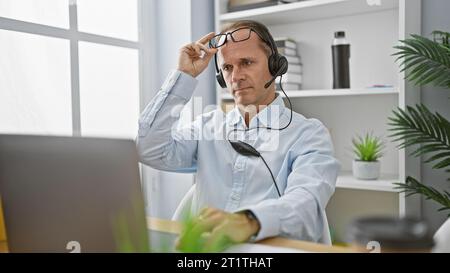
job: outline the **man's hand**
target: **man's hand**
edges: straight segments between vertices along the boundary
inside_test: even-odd
[[[213,31],[196,42],[186,45],[180,49],[180,54],[177,69],[190,75],[195,78],[204,71],[208,64],[211,59],[218,50],[214,48],[210,48],[207,46],[209,41],[215,34]]]
[[[260,228],[260,224],[257,220],[248,218],[246,214],[242,213],[228,213],[219,209],[209,208],[205,208],[201,212],[194,220],[192,226],[182,233],[177,243],[177,248],[182,250],[185,247],[190,248],[184,245],[192,241],[192,236],[198,237],[198,240],[201,240],[202,247],[202,251],[207,252],[212,252],[220,250],[230,244],[247,242],[253,235],[257,234]]]

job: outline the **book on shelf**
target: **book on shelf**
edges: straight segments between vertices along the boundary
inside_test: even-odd
[[[272,0],[228,0],[228,5],[231,6],[247,5],[252,4],[256,4],[270,1],[274,1]]]
[[[285,4],[297,2],[303,1],[307,1],[305,0],[280,0],[281,3]]]
[[[233,97],[227,92],[222,92],[221,95],[222,100],[226,99],[224,100],[227,102],[222,101],[222,110],[226,111],[225,110],[225,106],[229,106],[228,107],[231,105],[234,106],[234,102],[233,101],[229,102],[229,100],[233,100]],[[302,85],[298,83],[286,83],[282,82],[282,86],[285,92],[286,91],[296,91],[301,90],[301,87]],[[277,91],[281,91],[282,90],[279,83],[279,80],[277,80],[275,86],[275,87]]]
[[[291,48],[285,47],[277,47],[277,49],[279,53],[280,54],[286,56],[298,56],[297,50]]]
[[[277,0],[229,0],[228,5],[228,12],[233,12],[245,10],[250,9],[265,7],[270,6],[277,5],[279,1]]]
[[[274,38],[276,46],[279,48],[285,47],[286,48],[297,49],[297,43],[294,39],[286,37],[278,37]]]
[[[297,83],[301,84],[302,82],[302,75],[300,74],[287,73],[283,75],[281,82],[290,83]]]
[[[287,73],[282,76],[282,82],[285,83],[294,83],[301,84],[302,82],[302,76],[301,74]],[[279,80],[279,76],[276,81],[277,83]]]
[[[288,68],[287,74],[288,73],[301,74],[303,72],[302,69],[302,65],[300,64],[293,64],[289,63]]]
[[[289,65],[294,64],[301,65],[301,61],[299,56],[293,56],[285,55],[286,58],[289,64]]]
[[[282,86],[285,91],[301,90],[301,84],[293,83],[282,83]],[[281,90],[281,88],[278,82],[276,84],[276,90]]]

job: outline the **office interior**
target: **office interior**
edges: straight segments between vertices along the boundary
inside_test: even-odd
[[[255,20],[264,24],[276,40],[293,44],[284,48],[291,68],[284,93],[276,87],[286,106],[289,96],[293,111],[306,117],[320,120],[329,131],[334,149],[334,155],[341,167],[334,190],[324,209],[326,241],[306,242],[300,239],[278,236],[231,247],[229,252],[364,252],[377,251],[377,245],[354,246],[349,236],[358,220],[366,219],[365,225],[391,230],[397,223],[375,221],[399,221],[407,219],[405,231],[417,224],[425,230],[431,243],[425,247],[425,251],[450,252],[450,227],[449,162],[450,132],[442,128],[442,149],[416,156],[412,154],[418,146],[401,147],[392,135],[394,112],[423,104],[432,114],[442,118],[440,125],[449,130],[450,110],[450,81],[438,75],[450,75],[450,49],[448,42],[450,27],[450,2],[445,0],[310,0],[288,1],[250,0],[0,0],[0,140],[0,153],[10,150],[5,143],[15,143],[9,136],[36,136],[49,137],[48,141],[34,143],[45,143],[55,152],[56,138],[93,140],[91,154],[104,143],[109,156],[121,156],[114,144],[126,146],[138,139],[140,115],[164,87],[167,77],[177,68],[180,48],[212,32],[218,34],[225,24],[241,20]],[[163,171],[138,162],[139,193],[146,225],[155,232],[149,236],[151,242],[164,241],[163,233],[172,234],[169,240],[172,245],[184,227],[181,218],[174,221],[174,215],[195,187],[197,176],[196,169],[179,172]],[[416,34],[440,45],[442,56],[435,56],[433,66],[441,65],[441,74],[435,74],[434,81],[417,85],[407,77],[410,70],[402,71],[401,59],[395,60],[402,40],[411,39]],[[197,79],[197,84],[191,100],[182,108],[179,125],[187,125],[204,112],[235,106],[234,96],[216,82],[216,71],[213,59]],[[376,177],[365,179],[355,175],[355,140],[367,136],[378,137],[383,145]],[[339,31],[344,32],[349,46],[349,87],[334,87],[333,41]],[[8,213],[0,218],[0,239],[2,253],[16,249],[8,244],[8,221],[21,203],[0,193],[1,200],[8,200]],[[409,196],[395,183],[405,183],[411,176],[434,192],[425,191]],[[75,241],[57,250],[69,252],[80,247]],[[437,159],[431,162],[426,161],[441,152],[440,162],[446,166],[436,169]],[[435,139],[441,137],[436,128],[422,124],[425,129],[435,130]],[[0,183],[5,183],[9,176],[2,176],[0,167]],[[33,139],[24,141],[24,148],[33,143]],[[108,168],[100,164],[99,171],[108,172]],[[17,172],[26,173],[29,168],[17,168]],[[409,251],[393,245],[393,251]],[[68,153],[78,154],[77,149],[67,149]],[[7,167],[8,159],[0,156]],[[430,194],[440,200],[429,199]],[[168,251],[160,246],[157,251]],[[141,250],[131,247],[130,252]],[[27,243],[19,241],[21,248]]]

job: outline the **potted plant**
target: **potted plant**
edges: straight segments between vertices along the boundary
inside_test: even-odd
[[[438,113],[432,113],[425,105],[416,105],[415,107],[407,106],[405,110],[399,109],[393,112],[393,116],[389,118],[393,139],[400,142],[399,148],[410,147],[414,147],[413,156],[432,155],[426,159],[425,163],[433,163],[433,169],[443,169],[450,173],[450,121],[445,118]],[[420,86],[430,84],[439,87],[450,89],[450,32],[434,31],[435,39],[433,40],[417,35],[412,35],[412,38],[401,41],[403,45],[395,46],[399,51],[395,53],[402,62],[403,70],[408,70],[407,78],[416,85]],[[427,186],[412,177],[407,177],[405,183],[397,183],[398,187],[404,191],[409,195],[418,194],[424,195],[427,199],[431,199],[437,202],[442,206],[440,211],[450,210],[450,193],[447,191],[440,192],[432,187]]]
[[[378,178],[380,174],[380,163],[378,159],[383,156],[382,151],[384,147],[383,143],[380,138],[367,133],[364,137],[358,136],[355,140],[355,137],[352,141],[353,145],[353,150],[356,156],[356,157],[353,161],[352,169],[353,171],[353,176],[359,179],[370,180],[374,180]]]
[[[450,174],[450,121],[438,113],[433,113],[423,104],[414,106],[407,106],[404,110],[400,108],[393,112],[393,116],[389,118],[392,134],[396,141],[400,142],[399,148],[412,147],[413,151],[411,155],[416,156],[428,155],[424,163],[433,163],[432,169],[446,170]],[[394,46],[399,50],[395,54],[401,62],[402,70],[407,70],[406,78],[418,86],[430,84],[437,87],[441,87],[450,90],[450,33],[441,31],[433,31],[434,40],[414,34],[408,39],[401,41],[402,45]],[[404,183],[397,183],[397,188],[402,190],[408,196],[418,194],[422,195],[428,200],[432,200],[438,203],[441,207],[438,211],[447,211],[448,219],[440,229],[448,233],[450,229],[450,192],[445,190],[440,191],[408,175]],[[450,251],[450,236],[438,236],[439,231],[436,235],[439,251]]]

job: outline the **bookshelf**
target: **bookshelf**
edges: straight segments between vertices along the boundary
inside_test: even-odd
[[[420,159],[408,157],[409,151],[404,149],[399,150],[389,137],[388,118],[394,109],[416,104],[420,102],[419,89],[411,86],[404,79],[404,73],[400,73],[398,66],[391,55],[394,51],[393,46],[413,33],[420,33],[421,17],[421,0],[311,0],[228,13],[227,8],[227,0],[215,0],[215,27],[218,32],[222,25],[236,20],[247,19],[257,20],[267,25],[274,37],[288,37],[296,40],[302,61],[303,77],[302,90],[286,91],[293,104],[293,110],[307,117],[317,118],[323,122],[330,131],[335,149],[335,154],[342,166],[342,171],[338,178],[336,191],[327,208],[328,221],[337,241],[345,240],[345,230],[350,220],[363,215],[373,215],[420,216],[420,199],[416,197],[407,197],[394,188],[393,183],[403,181],[409,175],[420,177]],[[386,140],[386,154],[381,160],[381,177],[374,181],[356,180],[351,173],[352,154],[351,149],[351,138],[370,131]],[[334,32],[344,30],[351,45],[351,89],[332,90],[331,44]],[[217,103],[222,105],[234,102],[231,95],[217,85]],[[393,86],[385,88],[368,88],[374,85]]]

